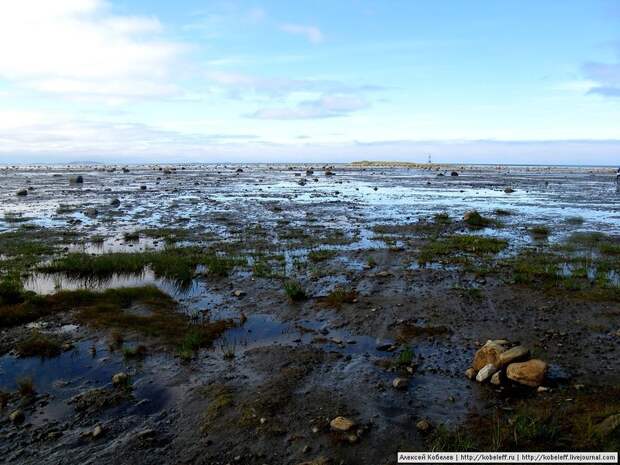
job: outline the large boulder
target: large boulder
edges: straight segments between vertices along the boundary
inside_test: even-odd
[[[499,356],[499,361],[500,367],[504,367],[512,363],[527,360],[529,357],[530,353],[529,349],[524,346],[519,345],[511,348],[503,352]]]
[[[498,368],[500,365],[500,355],[506,350],[504,346],[498,342],[489,340],[486,344],[477,351],[474,357],[472,368],[477,372],[487,365],[492,364]]]
[[[506,374],[508,379],[527,386],[534,387],[541,385],[545,377],[548,367],[547,363],[538,359],[533,359],[526,362],[514,363],[509,364],[506,370]]]

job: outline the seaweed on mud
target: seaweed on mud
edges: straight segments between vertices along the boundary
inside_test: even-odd
[[[426,263],[440,261],[458,261],[459,255],[467,255],[480,256],[496,254],[500,252],[506,248],[508,244],[507,240],[497,238],[471,235],[455,235],[447,237],[436,239],[426,243],[420,250],[419,259],[419,263]]]

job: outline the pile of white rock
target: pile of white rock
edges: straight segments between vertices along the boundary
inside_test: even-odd
[[[466,370],[465,375],[470,379],[483,383],[488,381],[495,385],[500,385],[507,379],[523,385],[536,388],[542,385],[548,369],[548,364],[539,359],[530,359],[530,351],[527,347],[520,345],[512,345],[508,340],[488,340],[476,353],[471,367]]]

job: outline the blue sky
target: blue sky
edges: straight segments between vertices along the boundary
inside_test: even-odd
[[[555,1],[399,1],[371,0],[311,1],[263,1],[24,0],[2,4],[0,18],[0,162],[91,160],[122,161],[343,161],[367,159],[425,161],[429,152],[437,162],[618,164],[620,151],[620,2],[607,0]]]

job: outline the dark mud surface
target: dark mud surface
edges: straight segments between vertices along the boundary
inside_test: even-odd
[[[6,393],[6,404],[0,412],[0,462],[20,464],[86,464],[217,463],[296,464],[324,458],[338,464],[395,464],[397,451],[443,449],[434,432],[466,428],[476,419],[512,414],[526,402],[537,408],[543,403],[563,404],[586,394],[600,400],[620,382],[620,271],[615,253],[601,265],[592,249],[578,288],[561,280],[578,274],[573,254],[559,260],[556,280],[526,283],[517,279],[511,260],[527,250],[539,255],[553,250],[578,233],[600,232],[614,248],[620,231],[620,197],[612,171],[603,168],[481,167],[434,168],[334,166],[330,175],[320,167],[269,165],[238,166],[192,165],[173,167],[139,166],[4,167],[0,169],[0,234],[19,233],[50,249],[24,265],[8,250],[0,250],[3,276],[17,271],[25,289],[41,295],[76,289],[104,289],[154,285],[177,301],[177,310],[193,321],[233,319],[235,326],[224,331],[211,345],[182,358],[177,347],[128,329],[115,344],[113,328],[93,327],[78,319],[74,308],[44,316],[26,324],[0,327],[0,391]],[[188,281],[173,281],[147,265],[141,272],[91,276],[45,271],[42,266],[70,253],[156,252],[172,248],[198,247],[243,258],[226,276],[217,276],[199,264]],[[490,338],[522,343],[550,365],[544,392],[513,385],[479,384],[464,377],[476,350]],[[450,249],[427,258],[429,244],[459,235],[506,240],[506,247],[494,255]],[[18,344],[34,330],[64,341],[61,353],[51,357],[19,356]],[[339,415],[352,419],[357,425],[347,435],[330,430],[330,421]],[[472,229],[462,220],[464,212],[475,209],[490,222]],[[297,281],[308,298],[292,301],[283,290],[285,282]],[[546,450],[580,449],[578,444],[557,436]],[[119,389],[111,380],[119,371],[129,375],[129,387]],[[25,379],[31,380],[35,394],[20,396],[17,387]],[[340,301],[332,297],[334,289],[345,289],[352,294]],[[8,416],[18,408],[24,413],[24,422],[13,422]],[[405,390],[391,386],[397,376],[409,380]],[[147,348],[144,357],[127,356],[138,345]],[[430,433],[415,426],[423,418],[433,426]],[[83,175],[83,183],[70,183],[69,177]],[[139,314],[148,310],[136,305],[127,310]],[[546,228],[546,233],[531,233],[535,226]],[[495,448],[516,448],[503,442]]]

